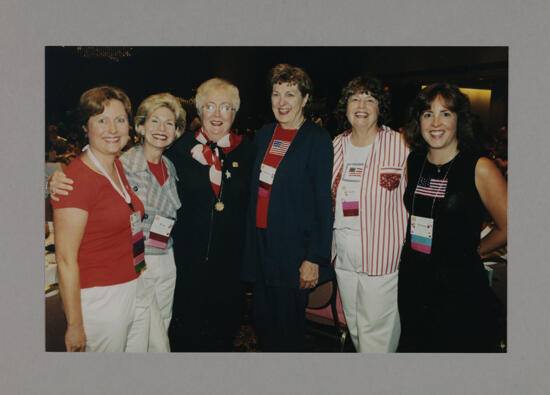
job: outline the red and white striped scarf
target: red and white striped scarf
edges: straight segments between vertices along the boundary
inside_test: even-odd
[[[191,156],[201,164],[210,166],[209,175],[211,185],[216,196],[219,196],[220,187],[222,180],[222,170],[223,160],[226,154],[230,152],[238,146],[242,140],[242,136],[236,135],[231,131],[220,139],[215,143],[210,140],[201,128],[195,133],[195,138],[199,143],[194,146],[191,150]]]

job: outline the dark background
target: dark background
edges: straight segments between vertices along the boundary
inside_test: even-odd
[[[103,84],[118,86],[129,94],[134,110],[143,99],[152,93],[169,92],[183,99],[191,99],[200,83],[212,77],[226,78],[240,89],[241,105],[234,126],[240,129],[255,129],[273,119],[265,80],[269,69],[279,63],[289,63],[304,68],[314,82],[312,113],[326,117],[333,112],[342,88],[351,78],[366,72],[377,75],[389,89],[392,95],[392,128],[397,129],[403,125],[408,105],[423,84],[446,80],[465,88],[492,89],[489,121],[484,126],[487,133],[492,135],[499,128],[507,125],[508,81],[508,47],[45,47],[46,124],[63,122],[69,125],[68,117],[77,104],[79,96],[87,89]],[[66,132],[60,127],[60,134]]]

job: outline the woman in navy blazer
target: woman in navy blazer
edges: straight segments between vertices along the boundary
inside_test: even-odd
[[[302,69],[282,63],[272,69],[268,80],[272,90],[271,100],[273,113],[278,122],[267,125],[257,131],[255,138],[257,156],[253,167],[250,202],[247,218],[246,245],[242,276],[243,280],[253,282],[253,310],[254,324],[260,347],[264,351],[302,351],[304,343],[305,313],[309,291],[318,284],[333,278],[334,274],[330,259],[331,253],[333,215],[330,189],[333,159],[332,143],[327,131],[313,122],[305,119],[304,112],[311,98],[312,84],[310,78]]]

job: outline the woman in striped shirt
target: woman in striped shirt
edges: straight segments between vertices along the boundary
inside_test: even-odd
[[[405,235],[407,215],[402,199],[406,184],[404,170],[409,151],[401,135],[384,125],[390,121],[390,95],[378,79],[362,75],[350,81],[343,90],[337,108],[337,113],[347,130],[334,139],[334,163],[332,185],[333,204],[335,212],[333,253],[338,284],[344,312],[353,343],[359,352],[392,352],[396,350],[400,332],[400,324],[397,306],[397,279],[399,258]]]

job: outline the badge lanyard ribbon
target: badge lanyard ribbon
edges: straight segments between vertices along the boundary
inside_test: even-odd
[[[416,188],[418,188],[418,181],[413,196],[411,214],[411,249],[430,255],[433,236],[434,220],[433,216],[436,199],[434,195],[430,213],[430,217],[427,218],[414,215],[414,211],[416,192]],[[444,175],[443,180],[447,180],[448,175],[453,164],[458,154],[452,159],[452,160]],[[423,173],[427,159],[427,155],[424,160],[418,180],[422,178]]]
[[[122,192],[109,176],[106,171],[97,159],[88,145],[86,145],[81,151],[87,151],[90,158],[95,165],[109,181],[113,187],[117,192],[125,201],[130,207],[134,212],[129,193],[124,188],[117,166],[115,166],[115,171],[116,171],[119,182],[122,187]]]

